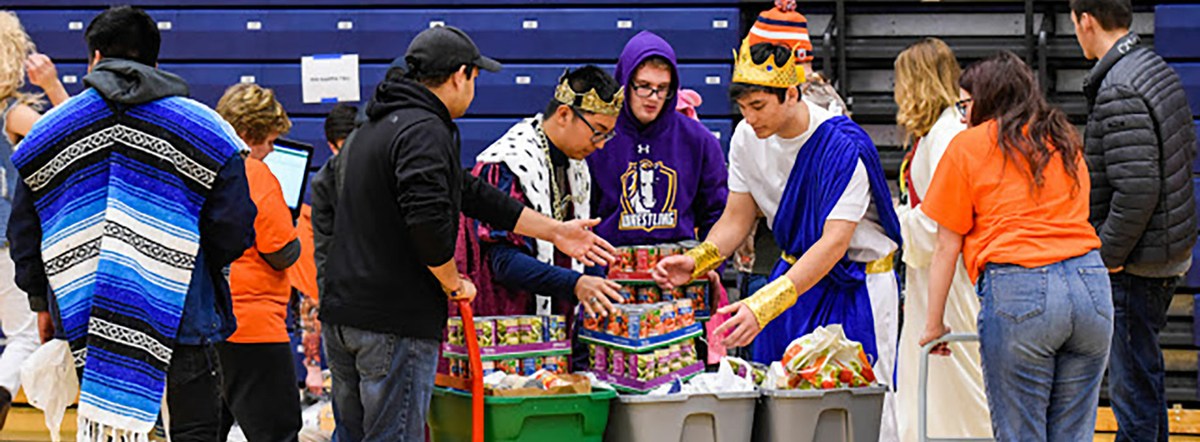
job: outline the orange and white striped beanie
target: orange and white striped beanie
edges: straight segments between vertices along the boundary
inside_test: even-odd
[[[761,13],[747,35],[749,42],[751,46],[764,42],[784,45],[795,48],[795,55],[794,59],[796,63],[811,62],[814,58],[812,53],[813,47],[809,36],[808,23],[806,17],[796,11],[796,0],[776,0],[774,8]]]

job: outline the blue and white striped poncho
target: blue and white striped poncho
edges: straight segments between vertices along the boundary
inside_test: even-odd
[[[241,140],[213,110],[185,97],[169,97],[131,107],[105,101],[93,88],[46,113],[18,147],[12,159],[30,190],[42,229],[42,256],[51,288],[60,308],[63,327],[77,365],[82,367],[79,440],[144,440],[155,422],[163,402],[166,377],[186,295],[200,245],[199,213],[223,164],[236,154]]]

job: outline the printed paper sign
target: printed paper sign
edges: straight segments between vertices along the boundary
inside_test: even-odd
[[[301,75],[303,103],[323,103],[352,102],[360,100],[359,60],[358,54],[322,54],[302,57],[302,64]]]

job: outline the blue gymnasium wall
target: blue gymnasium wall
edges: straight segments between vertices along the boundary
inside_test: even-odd
[[[193,97],[213,107],[227,86],[247,80],[274,89],[296,125],[288,137],[318,146],[314,164],[322,164],[328,157],[323,134],[323,117],[332,105],[302,103],[299,59],[307,54],[352,53],[360,56],[361,103],[367,100],[393,58],[400,56],[413,36],[432,25],[445,24],[465,29],[485,54],[504,62],[507,67],[499,74],[486,73],[479,78],[477,96],[467,116],[458,121],[463,134],[464,166],[472,166],[475,156],[517,120],[543,109],[563,68],[595,63],[611,71],[626,41],[642,30],[652,30],[669,41],[677,49],[683,86],[701,92],[705,103],[698,109],[703,121],[727,148],[732,128],[731,108],[725,92],[731,73],[731,51],[739,41],[739,9],[719,1],[654,1],[651,6],[608,0],[536,1],[459,0],[423,6],[380,1],[339,2],[342,6],[328,7],[329,1],[225,0],[141,2],[162,29],[161,67],[184,77],[191,84]],[[81,91],[87,51],[82,37],[87,24],[109,2],[88,0],[40,1],[9,1],[40,50],[54,59],[70,93]],[[521,8],[506,7],[506,3],[522,3]]]

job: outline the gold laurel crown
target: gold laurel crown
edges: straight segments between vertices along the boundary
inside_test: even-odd
[[[742,41],[741,51],[734,51],[735,63],[732,82],[777,88],[786,88],[802,84],[804,77],[802,67],[795,65],[795,48],[789,51],[789,55],[781,68],[775,61],[774,53],[761,64],[755,63],[752,58],[748,39]]]
[[[601,98],[594,88],[584,93],[575,92],[570,86],[567,73],[563,73],[555,92],[555,99],[559,102],[588,112],[605,115],[616,116],[620,113],[624,100],[624,87],[619,88],[610,101],[606,101]]]

